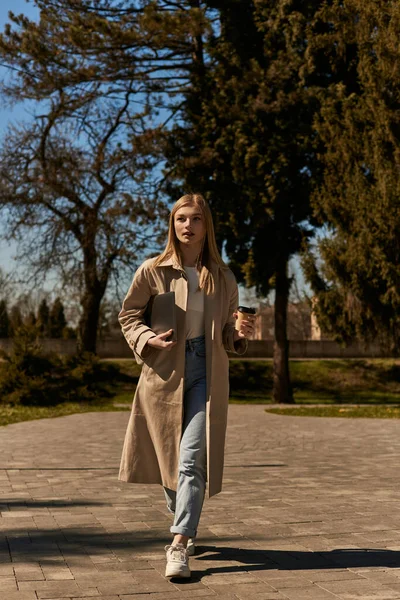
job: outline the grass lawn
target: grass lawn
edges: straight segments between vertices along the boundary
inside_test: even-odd
[[[23,406],[17,405],[13,406],[0,404],[0,426],[6,425],[19,422],[44,418],[58,417],[77,413],[105,411],[126,410],[126,408],[118,407],[114,406],[114,401],[106,400],[99,400],[92,402],[68,402],[51,406]]]
[[[290,362],[290,368],[291,378],[296,404],[375,404],[400,403],[400,360],[392,359],[337,359],[333,360],[296,360]],[[231,402],[245,402],[272,403],[272,361],[250,361],[230,360],[231,386]]]
[[[336,360],[301,360],[291,361],[290,366],[292,382],[296,402],[296,406],[270,407],[267,411],[286,415],[395,418],[400,418],[400,360],[392,359],[340,359]],[[75,413],[93,411],[126,410],[130,408],[140,372],[140,367],[133,360],[107,360],[119,368],[119,373],[109,383],[109,388],[115,395],[111,398],[100,398],[86,403],[72,402],[46,407],[34,407],[0,405],[0,425],[40,418],[61,416]],[[272,404],[272,360],[239,360],[235,359],[230,361],[230,403]],[[310,406],[317,404],[323,406]]]
[[[348,406],[339,405],[309,406],[305,405],[280,408],[273,407],[264,409],[266,412],[271,413],[292,416],[325,417],[358,418],[400,418],[400,405],[385,405],[387,404],[373,405],[360,405]]]

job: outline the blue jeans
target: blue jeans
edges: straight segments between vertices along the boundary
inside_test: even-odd
[[[181,534],[192,538],[196,536],[205,494],[207,470],[206,463],[206,367],[205,336],[200,336],[186,341],[185,360],[184,404],[183,430],[180,445],[177,492],[164,487],[168,510],[175,514],[173,526],[169,530],[175,534]]]

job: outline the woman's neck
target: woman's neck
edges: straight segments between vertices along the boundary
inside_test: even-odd
[[[189,247],[184,247],[182,243],[180,246],[181,255],[182,253],[183,266],[190,267],[196,267],[198,263],[198,259],[201,251],[201,244],[197,244]]]

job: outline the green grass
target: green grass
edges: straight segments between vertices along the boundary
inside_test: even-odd
[[[290,366],[291,379],[295,398],[297,404],[313,404],[317,403],[330,404],[375,404],[400,403],[400,361],[393,359],[365,359],[349,360],[301,360],[291,361]],[[231,382],[231,402],[262,403],[272,403],[272,361],[248,361],[232,360],[230,364]]]
[[[114,402],[97,400],[99,401],[80,403],[76,402],[64,403],[52,406],[25,406],[17,405],[13,406],[9,405],[0,405],[0,427],[14,423],[44,418],[53,418],[78,413],[105,411],[126,410],[126,409],[114,406]]]
[[[400,405],[393,406],[381,405],[365,405],[345,406],[332,406],[332,405],[313,407],[303,405],[296,407],[292,406],[287,408],[266,408],[265,412],[289,416],[328,417],[353,418],[400,418]]]
[[[111,361],[120,368],[118,375],[108,382],[107,388],[112,390],[115,395],[111,398],[97,398],[89,401],[81,402],[63,402],[49,406],[33,406],[0,404],[0,426],[25,421],[44,418],[50,418],[79,413],[105,411],[127,410],[131,407],[134,392],[140,373],[140,368],[135,361]],[[0,370],[6,368],[6,363],[0,363]],[[126,406],[115,406],[121,404]]]
[[[296,402],[296,406],[285,406],[281,408],[266,408],[268,412],[289,415],[388,418],[400,418],[400,360],[390,359],[374,359],[340,360],[297,360],[290,363],[291,378]],[[108,384],[114,394],[113,398],[104,399],[100,398],[89,402],[76,402],[62,403],[52,406],[11,406],[0,403],[0,425],[41,418],[55,417],[77,413],[97,411],[126,410],[130,408],[141,369],[134,360],[108,360],[119,368],[119,372]],[[230,403],[271,404],[272,402],[272,361],[268,360],[247,361],[234,359],[230,361]],[[323,404],[316,407],[311,404]]]

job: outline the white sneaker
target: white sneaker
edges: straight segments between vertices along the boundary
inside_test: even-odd
[[[187,552],[188,556],[192,556],[195,555],[195,549],[196,551],[194,539],[190,538],[189,539],[187,543]]]
[[[181,544],[177,544],[175,545],[166,545],[165,547],[167,563],[166,568],[165,577],[173,577],[190,578],[191,574],[188,562],[188,553],[185,547]]]

